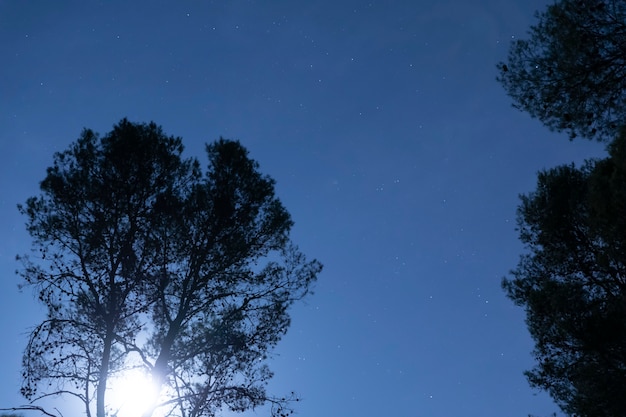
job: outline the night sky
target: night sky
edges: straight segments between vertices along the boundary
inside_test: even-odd
[[[304,399],[297,406],[298,417],[342,416],[467,417],[545,416],[558,410],[547,395],[530,390],[522,372],[532,366],[532,342],[525,327],[523,311],[506,299],[499,283],[523,253],[514,226],[519,194],[534,190],[537,170],[605,154],[602,144],[568,140],[566,135],[553,133],[514,108],[496,80],[496,63],[505,58],[512,37],[524,37],[534,13],[549,4],[540,0],[272,1],[100,1],[0,0],[0,299],[2,340],[0,344],[0,409],[26,403],[19,395],[21,356],[29,329],[44,317],[30,291],[18,292],[15,255],[29,252],[30,240],[16,206],[35,194],[55,151],[64,150],[87,127],[104,134],[124,116],[135,122],[156,121],[168,135],[182,136],[187,156],[197,156],[204,164],[203,144],[222,137],[240,140],[265,172],[277,180],[277,193],[296,221],[292,236],[308,256],[320,259],[325,265],[313,296],[293,309],[293,323],[270,364],[276,375],[270,387],[277,395],[294,390]],[[75,414],[60,401],[54,403],[68,417]]]

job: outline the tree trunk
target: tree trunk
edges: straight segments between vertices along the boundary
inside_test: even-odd
[[[165,382],[168,371],[168,364],[171,358],[171,350],[175,339],[180,330],[183,315],[179,314],[177,318],[172,322],[164,339],[161,345],[161,349],[152,370],[152,382],[157,396],[159,394]],[[149,409],[145,411],[142,417],[151,417],[156,408],[154,403]]]
[[[96,417],[106,417],[105,408],[105,396],[109,371],[109,367],[113,337],[113,330],[110,324],[107,327],[107,331],[104,342],[102,360],[96,394]]]

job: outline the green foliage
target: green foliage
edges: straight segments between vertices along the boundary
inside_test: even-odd
[[[259,167],[240,143],[222,139],[206,147],[209,164],[204,173],[196,159],[183,159],[181,138],[167,137],[156,124],[133,124],[124,119],[102,138],[87,129],[67,151],[57,153],[41,185],[41,195],[30,198],[20,210],[28,217],[27,228],[33,239],[34,255],[22,258],[24,285],[33,287],[41,302],[48,308],[48,317],[32,331],[24,356],[24,383],[21,391],[30,401],[56,394],[73,395],[83,402],[88,416],[95,400],[97,417],[104,417],[108,412],[105,398],[108,379],[136,365],[148,370],[162,394],[159,405],[170,415],[213,416],[222,408],[241,411],[271,402],[276,415],[286,413],[288,400],[267,395],[264,388],[272,375],[264,361],[289,326],[288,306],[306,295],[322,267],[317,261],[308,261],[289,239],[292,218],[274,194],[274,180],[258,172]]]
[[[616,136],[626,120],[626,3],[622,1],[598,0],[560,0],[548,6],[546,11],[537,15],[538,23],[530,28],[529,38],[516,40],[512,43],[506,63],[500,63],[498,80],[513,99],[516,107],[529,113],[551,129],[568,132],[571,138],[578,136],[604,141],[609,141]]]
[[[514,302],[525,308],[528,327],[535,342],[534,354],[538,365],[526,374],[532,386],[547,390],[566,414],[584,417],[623,416],[626,409],[626,136],[622,135],[609,146],[609,158],[587,162],[579,169],[569,164],[539,173],[537,191],[523,197],[518,212],[520,237],[528,250],[512,273],[513,278],[503,280],[503,287]]]

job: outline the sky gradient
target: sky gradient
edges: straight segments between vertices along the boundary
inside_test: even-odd
[[[522,372],[532,366],[532,342],[525,327],[523,312],[506,299],[499,283],[523,253],[514,227],[518,194],[533,191],[538,170],[606,154],[601,144],[568,140],[566,135],[553,133],[513,107],[496,80],[496,63],[505,58],[511,38],[524,36],[534,14],[549,2],[534,0],[291,1],[97,1],[0,0],[0,235],[0,299],[3,340],[0,344],[0,408],[19,405],[20,362],[28,331],[44,314],[29,291],[18,292],[15,255],[29,252],[30,241],[15,205],[35,195],[55,152],[64,150],[87,127],[104,134],[124,116],[134,122],[156,121],[168,135],[182,136],[187,156],[197,156],[204,164],[203,144],[222,137],[240,140],[265,172],[277,180],[277,193],[295,220],[293,238],[307,255],[325,263],[314,295],[294,308],[292,325],[270,364],[276,375],[271,385],[276,394],[294,390],[304,399],[296,408],[298,417],[338,416],[467,417],[547,416],[558,409],[547,396],[529,389]]]

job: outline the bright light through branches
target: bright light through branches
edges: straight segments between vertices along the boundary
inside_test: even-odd
[[[111,379],[108,384],[107,402],[112,415],[117,415],[117,417],[132,417],[141,416],[154,402],[157,396],[153,385],[149,377],[139,369],[126,371],[122,374]]]

